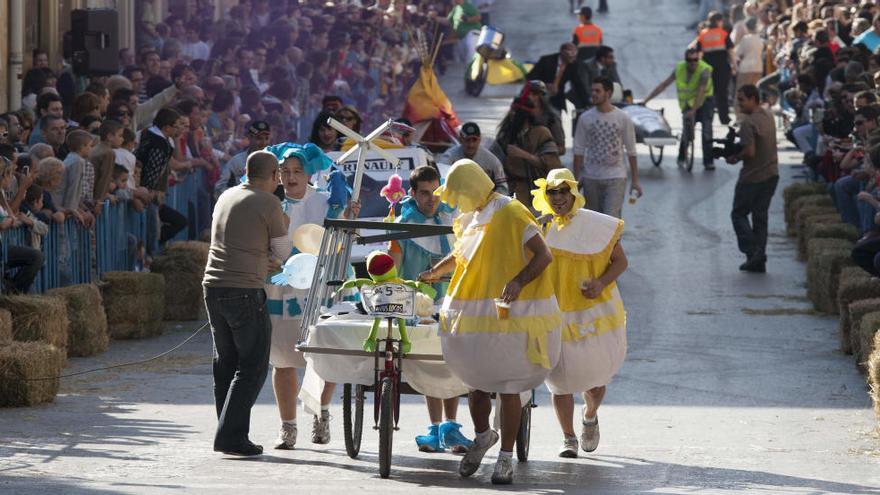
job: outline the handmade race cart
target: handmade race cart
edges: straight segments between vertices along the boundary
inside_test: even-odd
[[[664,115],[664,109],[654,110],[643,105],[629,104],[619,106],[630,118],[634,124],[637,143],[645,144],[648,148],[651,161],[658,168],[663,160],[664,146],[677,146],[680,140],[673,135],[671,128]],[[693,140],[691,138],[687,160],[693,165]]]
[[[453,230],[448,226],[327,219],[312,283],[303,313],[300,341],[297,348],[303,352],[309,365],[323,380],[343,384],[343,426],[346,451],[350,457],[356,458],[360,451],[366,395],[373,394],[373,428],[379,432],[379,473],[382,478],[388,478],[391,470],[393,433],[399,427],[401,394],[421,394],[441,398],[450,398],[467,394],[467,387],[448,370],[442,356],[436,313],[433,318],[417,317],[415,290],[405,285],[392,283],[361,287],[359,303],[343,300],[345,296],[337,290],[347,275],[353,243],[366,244],[419,237],[450,234]],[[517,456],[520,461],[527,461],[529,450],[531,410],[534,405],[534,393],[522,408],[522,421],[517,440]],[[386,318],[388,327],[380,333],[374,352],[365,352],[362,346],[376,317]],[[412,346],[411,353],[402,353],[400,336],[392,322],[397,318],[411,320],[407,329]],[[360,229],[385,232],[380,234],[362,237],[357,234]]]

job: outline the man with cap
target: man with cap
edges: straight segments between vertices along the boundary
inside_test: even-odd
[[[626,352],[626,316],[621,298],[615,281],[627,267],[627,259],[619,242],[624,224],[623,220],[583,208],[585,203],[573,174],[567,169],[554,169],[543,179],[535,180],[536,189],[532,191],[534,209],[553,218],[545,227],[545,240],[553,254],[553,260],[547,271],[552,279],[562,319],[562,347],[559,362],[545,381],[553,395],[553,403],[565,438],[558,456],[569,458],[577,457],[578,441],[573,429],[574,393],[583,394],[585,405],[582,415],[581,449],[590,453],[597,448],[599,440],[597,411],[605,393],[605,387],[623,363]]]
[[[459,137],[461,144],[451,147],[442,155],[440,162],[448,165],[465,158],[477,163],[494,183],[493,191],[503,195],[509,195],[507,180],[502,164],[498,158],[481,144],[481,130],[475,122],[468,122],[461,126]]]
[[[298,389],[297,370],[305,368],[306,364],[303,354],[295,349],[299,336],[300,325],[308,291],[268,283],[265,287],[268,299],[267,305],[272,325],[272,335],[270,351],[270,362],[273,367],[272,379],[281,425],[275,445],[276,449],[289,450],[294,449],[297,437],[296,402]],[[335,218],[340,211],[330,206],[328,194],[318,190],[308,183],[314,175],[331,167],[334,163],[315,145],[310,143],[303,146],[291,142],[268,146],[265,150],[277,158],[284,194],[281,208],[288,220],[287,236],[292,239],[296,230],[304,224],[322,225],[325,218]],[[320,399],[320,411],[313,411],[312,443],[325,444],[330,442],[329,417],[329,407],[335,384],[325,382]],[[356,218],[360,210],[360,202],[350,202],[342,216],[351,219]],[[288,256],[301,252],[295,246]],[[310,405],[307,409],[319,409]]]
[[[247,134],[249,142],[248,148],[232,157],[222,166],[220,176],[214,188],[217,197],[229,188],[239,184],[241,178],[244,174],[246,160],[249,155],[254,152],[266,148],[271,141],[271,131],[268,123],[260,120],[250,122],[247,128]]]
[[[499,434],[490,428],[491,393],[499,393],[501,404],[501,448],[492,478],[494,484],[510,484],[513,477],[512,452],[519,427],[522,404],[520,394],[529,391],[542,383],[556,364],[560,350],[559,315],[551,281],[544,273],[552,258],[533,216],[520,201],[493,192],[493,182],[473,160],[464,159],[455,163],[446,178],[446,182],[435,191],[440,199],[461,212],[453,224],[456,240],[452,254],[419,276],[422,281],[434,281],[454,270],[440,313],[440,328],[443,356],[450,369],[469,389],[469,405],[476,432],[475,440],[460,463],[459,474],[466,478],[477,471],[484,455],[499,439]]]

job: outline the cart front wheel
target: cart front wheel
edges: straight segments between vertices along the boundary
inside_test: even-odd
[[[528,459],[530,443],[531,414],[532,404],[530,400],[523,406],[521,415],[520,426],[516,440],[516,446],[517,458],[519,462],[526,462]]]
[[[347,454],[352,458],[356,458],[359,453],[361,443],[363,426],[364,402],[364,387],[358,384],[353,395],[352,384],[345,384],[343,388],[343,422],[345,446]]]
[[[659,167],[663,159],[663,155],[664,149],[662,146],[649,146],[649,152],[651,161],[655,166]]]
[[[379,435],[379,463],[380,477],[384,479],[390,477],[392,444],[394,424],[392,407],[393,401],[393,384],[390,377],[385,377],[381,383],[380,408]]]

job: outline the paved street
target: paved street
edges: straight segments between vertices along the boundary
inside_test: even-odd
[[[516,466],[515,485],[497,491],[614,494],[663,493],[880,494],[880,442],[863,380],[850,357],[837,352],[836,317],[816,315],[805,297],[804,266],[795,260],[796,246],[783,232],[781,190],[798,171],[786,165],[772,211],[767,275],[742,274],[729,214],[737,168],[719,163],[716,172],[687,174],[676,168],[671,148],[661,168],[653,168],[643,147],[639,170],[646,196],[623,209],[627,229],[622,240],[631,264],[619,283],[628,312],[629,354],[600,411],[602,442],[595,454],[568,461],[555,457],[562,438],[545,388],[540,390],[533,418],[531,460]],[[212,401],[209,334],[205,332],[168,358],[139,367],[66,379],[55,403],[35,408],[0,410],[0,493],[30,494],[301,493],[466,493],[495,491],[489,480],[495,452],[476,476],[462,481],[456,473],[459,458],[450,454],[419,454],[411,438],[423,432],[427,419],[421,397],[405,397],[391,480],[377,477],[377,434],[367,427],[359,460],[348,459],[341,438],[341,408],[334,403],[333,441],[327,447],[309,444],[310,418],[300,417],[298,450],[290,452],[268,450],[260,460],[228,460],[210,451],[215,419]],[[687,0],[612,0],[610,15],[596,18],[616,52],[621,76],[639,100],[670,72],[690,37],[684,26],[692,22],[696,4]],[[576,21],[562,0],[535,1],[497,0],[493,21],[508,34],[507,47],[516,58],[529,61],[556,50]],[[497,124],[516,90],[490,87],[482,99],[464,96],[461,67],[452,67],[441,80],[463,121],[477,119],[487,135]],[[112,343],[110,351],[95,358],[71,359],[69,372],[150,356],[181,342],[198,324],[171,327],[160,339]],[[278,421],[268,381],[252,417],[252,439],[267,446],[275,436]],[[681,128],[672,88],[655,104],[664,106],[674,128]],[[463,402],[461,419],[469,436],[473,431]],[[791,165],[797,158],[787,151],[780,158]]]

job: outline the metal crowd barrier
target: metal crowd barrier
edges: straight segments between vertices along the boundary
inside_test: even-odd
[[[146,212],[136,212],[126,201],[111,205],[108,200],[103,206],[103,211],[97,220],[95,230],[88,230],[71,218],[61,224],[51,223],[47,235],[43,236],[41,248],[44,259],[43,266],[33,284],[30,292],[37,293],[66,285],[88,283],[105,272],[131,270],[133,257],[138,242],[146,239]],[[1,232],[2,244],[0,248],[0,273],[6,273],[8,265],[8,249],[9,245],[31,247],[30,231],[26,226]]]

